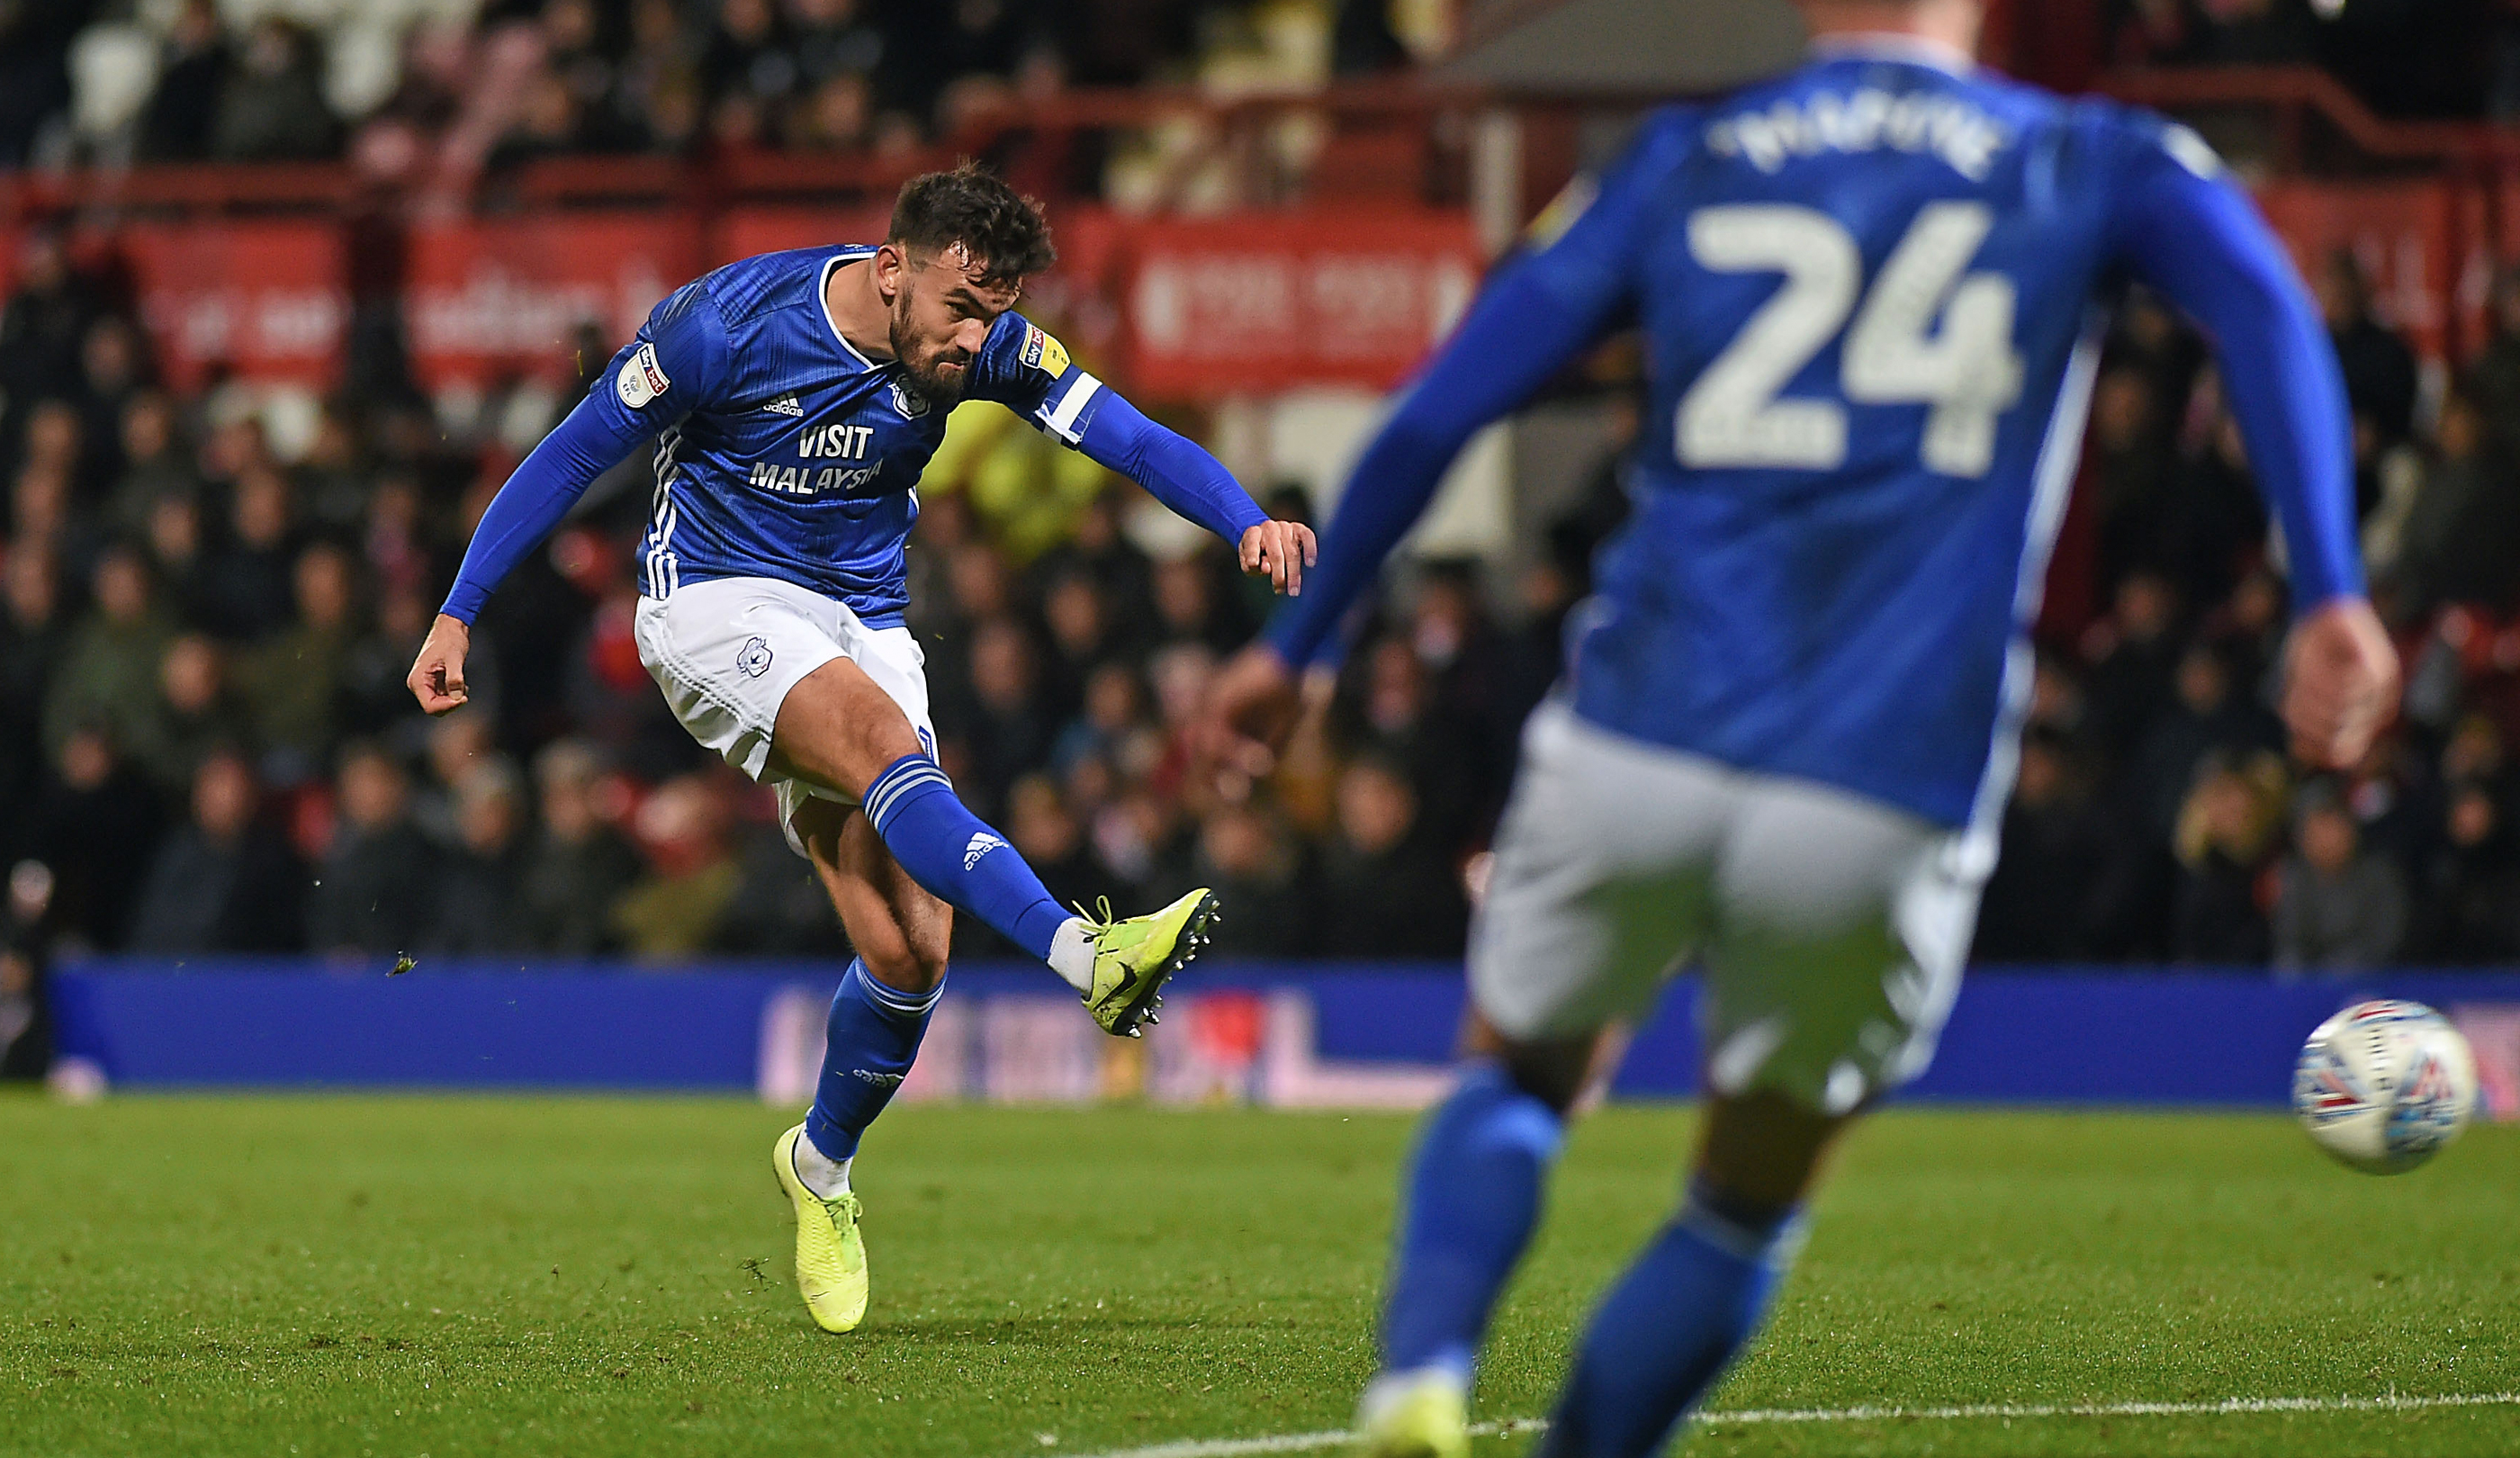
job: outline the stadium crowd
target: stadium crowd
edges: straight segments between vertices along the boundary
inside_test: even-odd
[[[1221,87],[1304,87],[1401,65],[1440,33],[1444,5],[1381,0],[53,0],[0,9],[0,163],[317,160],[428,155],[433,168],[461,179],[558,153],[707,155],[772,149],[827,154],[896,154],[1063,87],[1197,81]]]
[[[439,722],[420,717],[401,681],[472,524],[517,457],[500,435],[451,433],[419,402],[336,402],[298,460],[277,460],[256,419],[217,390],[183,398],[159,389],[128,307],[38,234],[0,319],[0,457],[9,486],[0,657],[0,839],[17,903],[69,944],[112,950],[634,954],[825,952],[836,946],[832,918],[755,790],[705,757],[670,720],[631,643],[632,549],[647,507],[641,463],[628,465],[494,600],[477,628],[473,706]],[[2366,555],[2411,665],[2402,725],[2352,776],[2296,782],[2269,706],[2287,610],[2243,454],[2197,339],[2143,300],[2125,311],[2100,380],[2084,484],[2065,535],[2020,769],[1978,946],[1987,960],[2183,962],[2330,971],[2393,960],[2461,964],[2520,956],[2520,783],[2506,748],[2520,729],[2520,278],[2498,290],[2495,342],[2430,404],[2414,354],[2376,319],[2349,258],[2318,280],[2355,401]],[[1254,630],[1268,603],[1218,547],[1148,530],[1122,483],[974,406],[932,468],[913,558],[914,625],[926,649],[943,758],[976,809],[1000,823],[1062,897],[1145,904],[1208,882],[1238,907],[1221,950],[1266,956],[1438,956],[1456,953],[1522,718],[1557,672],[1559,629],[1595,545],[1622,511],[1615,458],[1508,593],[1464,562],[1422,569],[1366,623],[1334,696],[1268,784],[1232,796],[1191,773],[1190,725],[1210,672]]]
[[[711,156],[768,150],[845,156],[899,154],[1068,87],[1190,83],[1221,92],[1310,90],[1331,79],[1400,68],[1444,47],[1462,8],[1448,0],[51,0],[0,7],[0,165],[357,159],[465,186],[518,162],[560,154]],[[2501,0],[2346,6],[2309,0],[2019,0],[1996,25],[2017,53],[1998,58],[2025,74],[2076,86],[2110,67],[2319,64],[2385,113],[2427,115],[2520,115],[2520,7]]]
[[[473,706],[441,722],[420,718],[401,681],[472,525],[522,447],[573,401],[523,391],[455,421],[390,388],[343,394],[301,441],[274,442],[240,391],[162,389],[124,281],[83,268],[45,229],[29,233],[1,320],[0,864],[12,866],[8,919],[73,946],[161,952],[634,954],[830,952],[838,931],[756,791],[706,759],[669,719],[629,639],[644,473],[625,467],[494,600],[479,628]],[[2425,371],[2341,257],[2318,280],[2354,396],[2366,557],[2410,666],[2402,724],[2353,775],[2296,782],[2269,706],[2287,605],[2241,447],[2196,338],[2140,298],[2123,313],[2099,385],[2082,488],[2058,556],[2019,774],[1977,945],[1984,959],[2272,965],[2302,971],[2520,958],[2520,282],[2496,290],[2493,342],[2459,371]],[[1137,905],[1210,882],[1237,906],[1219,950],[1255,956],[1444,956],[1457,951],[1523,716],[1548,689],[1590,555],[1625,510],[1615,456],[1509,582],[1469,562],[1418,570],[1366,622],[1333,695],[1269,784],[1229,796],[1191,773],[1188,727],[1208,675],[1268,609],[1219,551],[1150,528],[1125,484],[980,408],[964,412],[930,475],[914,550],[913,600],[949,770],[1065,897]],[[0,9],[0,162],[331,158],[398,132],[460,171],[559,152],[774,146],[871,151],[954,131],[961,112],[1063,83],[1320,79],[1398,64],[1439,30],[1444,6],[1357,0],[1184,5],[1155,0],[439,0],[291,7],[73,0]],[[2111,60],[2149,65],[2301,59],[2334,47],[2299,0],[2105,6]]]

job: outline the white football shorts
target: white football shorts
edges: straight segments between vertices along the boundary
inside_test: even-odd
[[[894,701],[931,755],[935,746],[921,648],[908,627],[870,628],[845,604],[793,584],[772,578],[742,577],[681,583],[664,599],[642,597],[635,619],[635,637],[643,663],[659,686],[677,718],[695,739],[755,781],[770,784],[778,795],[780,822],[791,847],[805,854],[789,819],[807,796],[855,804],[854,797],[834,789],[766,773],[777,715],[786,697],[797,683],[835,658],[848,658]]]
[[[1912,1079],[1927,1068],[1958,991],[1984,878],[1960,834],[1875,800],[1807,781],[1750,772],[1604,731],[1553,701],[1538,710],[1525,730],[1520,776],[1501,829],[1489,889],[1473,925],[1468,957],[1472,999],[1498,1029],[1517,1039],[1571,1037],[1647,1015],[1668,979],[1692,962],[1704,970],[1700,1014],[1707,1086],[1721,1094],[1773,1090],[1834,1116]]]

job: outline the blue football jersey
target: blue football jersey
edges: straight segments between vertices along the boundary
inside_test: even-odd
[[[2258,474],[2283,511],[2298,607],[2357,589],[2342,383],[2290,262],[2201,139],[2159,118],[1878,48],[1829,56],[1715,104],[1657,114],[1620,163],[1543,214],[1530,255],[1507,265],[1366,455],[1306,594],[1271,631],[1294,661],[1317,653],[1342,601],[1398,534],[1389,498],[1432,490],[1426,458],[1527,396],[1561,362],[1625,321],[1642,324],[1648,399],[1632,476],[1636,511],[1598,562],[1598,594],[1572,621],[1568,692],[1579,715],[1615,731],[1749,769],[1838,785],[1949,825],[1991,824],[2008,789],[2032,664],[2027,636],[2078,459],[2106,305],[2127,277],[2152,283],[2219,335],[2231,392]]]
[[[949,411],[919,395],[896,361],[870,361],[839,335],[823,301],[832,271],[876,251],[858,245],[774,252],[729,264],[680,289],[657,305],[591,396],[616,436],[656,435],[653,513],[639,549],[643,593],[661,597],[683,581],[758,575],[788,581],[842,601],[874,627],[898,624],[906,602],[905,546],[919,508],[915,486],[944,434]],[[1073,447],[1107,395],[1096,378],[1075,365],[1057,340],[1012,311],[997,319],[968,376],[965,397],[1003,403]]]

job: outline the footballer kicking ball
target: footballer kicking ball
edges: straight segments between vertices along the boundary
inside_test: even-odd
[[[2420,1003],[2377,999],[2352,1006],[2330,1017],[2312,1033],[2299,1059],[2294,1081],[2294,1104],[2298,1117],[2315,1142],[2345,1164],[2370,1173],[2398,1173],[2417,1166],[2454,1139],[2466,1123],[2477,1101],[2478,1083],[2473,1055],[2464,1037],[2441,1015]]]

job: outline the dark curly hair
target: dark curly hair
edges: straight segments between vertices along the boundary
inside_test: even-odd
[[[1040,205],[974,161],[967,159],[953,170],[927,173],[912,178],[901,187],[885,241],[927,255],[959,243],[986,267],[988,281],[1015,281],[1047,269],[1058,257]]]

